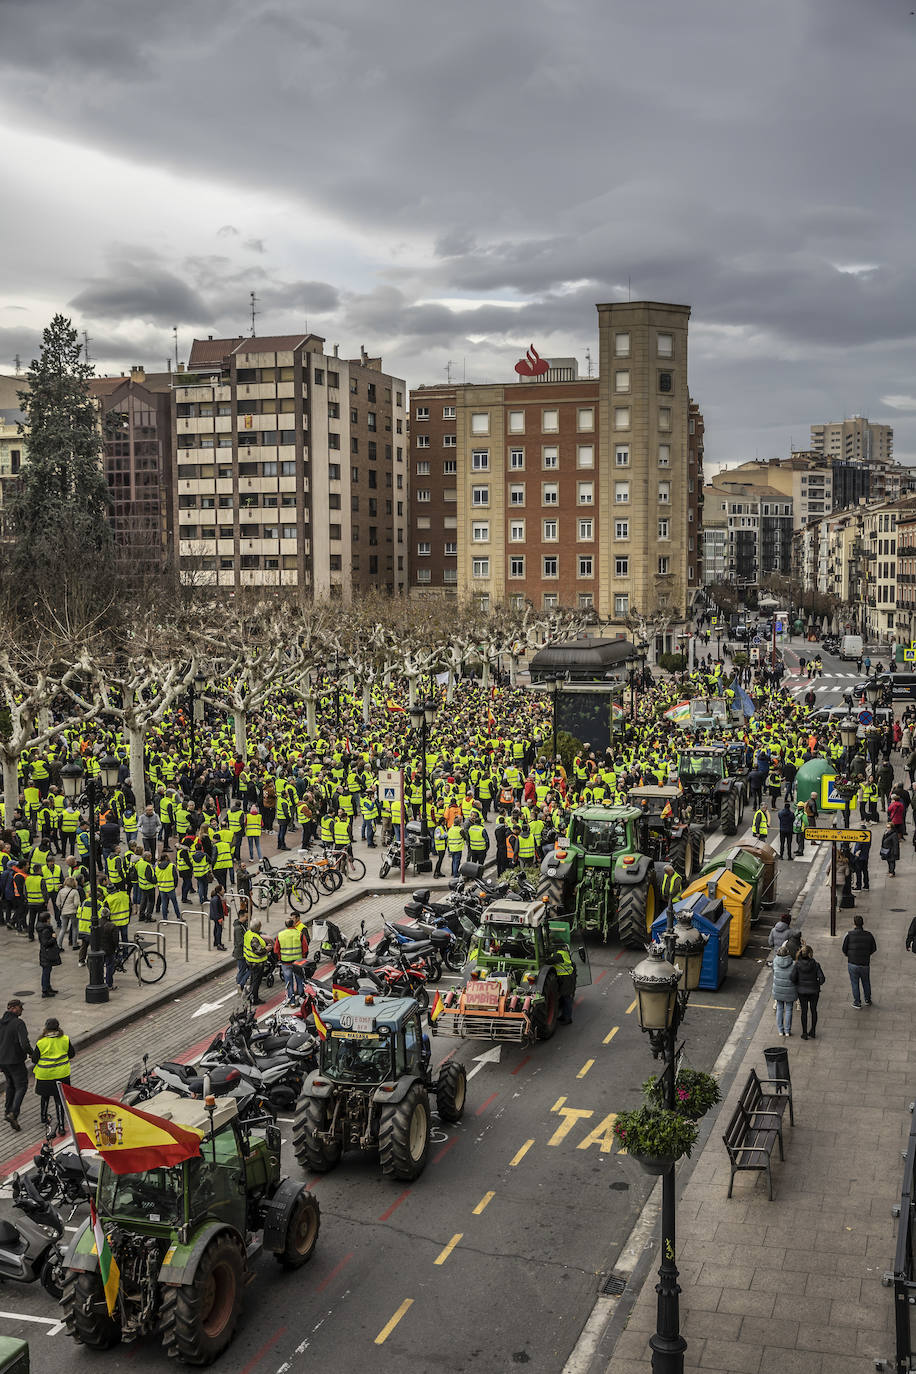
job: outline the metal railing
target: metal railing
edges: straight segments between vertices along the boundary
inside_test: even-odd
[[[914,1369],[914,1357],[916,1353],[916,1115],[914,1115],[906,1152],[900,1203],[892,1209],[898,1223],[893,1272],[883,1274],[884,1286],[893,1287],[896,1345],[894,1369],[896,1374],[903,1374]],[[915,1107],[911,1104],[911,1114]]]
[[[185,920],[161,919],[157,923],[157,933],[161,933],[162,926],[172,926],[177,928],[179,932],[179,949],[184,948],[185,957],[185,961],[189,962],[189,935],[188,926]]]

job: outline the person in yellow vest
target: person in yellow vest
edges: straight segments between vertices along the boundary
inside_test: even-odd
[[[85,965],[90,945],[92,909],[90,897],[87,890],[80,903],[77,915],[77,928],[79,947],[78,964]]]
[[[683,879],[669,862],[664,869],[661,887],[661,895],[662,905],[666,907],[669,903],[673,903],[679,900],[683,886]]]
[[[143,923],[151,923],[154,918],[155,900],[157,887],[156,882],[156,869],[148,850],[136,859],[135,869],[139,903],[138,914],[139,921]]]
[[[61,865],[57,862],[49,858],[42,872],[48,893],[49,907],[57,922],[59,929],[60,923],[60,918],[58,910],[58,895],[64,880],[64,875]]]
[[[169,919],[169,907],[174,907],[175,915],[178,920],[183,920],[177,896],[178,871],[175,864],[170,861],[166,856],[162,856],[155,870],[156,882],[160,899],[161,916],[163,920]]]
[[[280,961],[280,972],[287,990],[287,1002],[292,1005],[304,996],[304,977],[301,964],[307,953],[307,938],[304,926],[299,925],[295,916],[290,916],[276,938],[273,949]]]
[[[179,841],[176,857],[176,865],[182,885],[180,901],[184,904],[188,901],[193,883],[193,873],[190,848],[191,842],[189,837],[185,837]]]
[[[105,906],[112,922],[118,930],[119,939],[123,943],[127,943],[129,936],[128,931],[131,912],[129,895],[125,890],[112,888],[108,892],[105,901]]]
[[[195,844],[190,851],[193,877],[197,887],[198,900],[201,907],[208,903],[208,892],[211,875],[211,865],[206,852],[200,844]],[[219,840],[214,843],[214,860],[216,857]]]
[[[453,820],[447,831],[446,837],[448,850],[451,856],[451,876],[458,877],[464,845],[464,833],[457,820]]]
[[[48,892],[42,869],[34,872],[29,872],[25,877],[25,893],[28,912],[28,939],[34,942],[36,922],[40,913],[47,910],[48,900]]]
[[[442,877],[442,866],[447,846],[447,829],[443,823],[444,818],[440,817],[433,831],[434,846],[437,858],[433,877]]]
[[[254,858],[256,849],[258,859],[262,860],[261,837],[263,823],[262,816],[256,804],[252,804],[245,816],[245,836],[248,842],[250,860]]]
[[[71,855],[75,852],[75,840],[77,831],[79,827],[80,814],[74,803],[68,802],[60,814],[60,828],[61,850],[62,856]]]
[[[247,983],[248,994],[253,1005],[261,1005],[263,1000],[259,998],[260,984],[265,972],[268,959],[268,944],[261,934],[261,922],[257,919],[246,928],[243,939],[243,956],[249,971]]]
[[[762,841],[766,841],[768,830],[768,821],[766,812],[762,807],[758,807],[754,814],[753,823],[753,833],[756,838]]]
[[[245,815],[244,810],[240,802],[236,800],[226,813],[226,820],[233,859],[237,862],[240,857],[240,851],[245,825]]]
[[[62,1032],[59,1021],[55,1018],[48,1018],[41,1035],[29,1053],[34,1065],[35,1090],[40,1102],[41,1122],[46,1128],[50,1126],[50,1108],[53,1103],[56,1110],[56,1135],[63,1135],[65,1131],[65,1106],[59,1090],[60,1086],[70,1083],[71,1064],[75,1051],[69,1037]]]
[[[333,822],[332,830],[334,847],[338,850],[345,850],[352,855],[350,831],[350,821],[342,807]]]
[[[518,833],[518,859],[521,867],[528,867],[534,864],[536,856],[536,841],[527,822],[523,822]]]
[[[485,829],[480,823],[477,814],[472,812],[472,817],[464,832],[467,839],[469,861],[484,865],[489,847],[489,837]]]
[[[221,831],[215,843],[212,865],[214,877],[217,883],[227,889],[233,880],[233,855],[232,842],[227,836],[227,831]]]

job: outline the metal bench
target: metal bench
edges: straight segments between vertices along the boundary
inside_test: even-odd
[[[728,1198],[732,1198],[735,1173],[742,1171],[766,1171],[769,1200],[773,1200],[771,1158],[774,1146],[778,1143],[780,1160],[784,1160],[782,1120],[787,1108],[792,1112],[791,1094],[765,1092],[755,1070],[752,1068],[723,1136],[731,1167]]]

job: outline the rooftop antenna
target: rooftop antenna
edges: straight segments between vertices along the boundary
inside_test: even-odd
[[[451,386],[451,370],[452,364],[451,360],[448,360],[445,368],[447,376],[447,384]]]
[[[175,371],[178,372],[178,328],[177,325],[173,327],[174,349],[174,355]]]
[[[15,374],[17,376],[21,375],[21,356],[17,353],[14,358]]]
[[[631,279],[628,274],[628,302],[632,301],[631,300]]]
[[[586,348],[585,354],[587,365],[587,374],[588,378],[592,378],[592,356],[590,348]]]
[[[90,363],[90,354],[89,347],[90,339],[87,331],[83,330],[84,350],[84,358],[87,365]]]
[[[251,290],[250,295],[251,317],[251,336],[255,338],[256,334],[255,322],[257,313],[256,308],[257,298],[255,292]]]
[[[466,361],[466,354],[463,358],[463,381],[465,385],[467,382]]]

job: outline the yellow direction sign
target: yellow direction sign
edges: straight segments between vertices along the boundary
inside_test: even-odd
[[[812,827],[807,827],[804,831],[805,839],[814,842],[820,841],[839,842],[866,842],[869,838],[870,833],[866,830],[852,829],[839,829]]]

